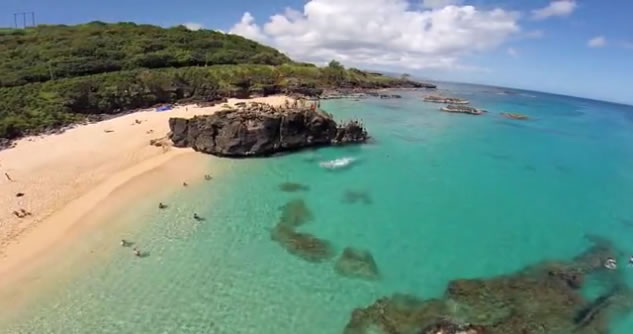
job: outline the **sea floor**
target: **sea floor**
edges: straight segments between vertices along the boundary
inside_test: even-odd
[[[591,245],[587,236],[598,235],[611,241],[620,251],[618,272],[628,284],[633,283],[633,269],[625,265],[633,250],[633,205],[633,107],[546,94],[467,85],[444,85],[445,93],[467,98],[476,106],[490,111],[482,117],[439,112],[440,105],[422,102],[425,91],[402,92],[404,99],[382,100],[377,99],[326,101],[321,106],[341,120],[361,119],[374,137],[370,144],[308,151],[265,159],[227,161],[229,171],[207,182],[202,182],[164,200],[170,207],[160,211],[151,203],[132,205],[119,219],[142,219],[143,224],[107,238],[98,238],[83,246],[86,250],[127,238],[147,253],[147,257],[137,258],[125,247],[108,247],[108,256],[100,257],[60,283],[13,319],[0,322],[0,333],[212,333],[341,334],[355,308],[368,306],[381,297],[400,293],[425,298],[442,297],[448,282],[457,279],[484,278],[511,273],[543,260],[570,259]],[[331,242],[335,257],[318,263],[295,256],[271,239],[271,233],[280,220],[283,204],[301,199],[313,216],[296,230]],[[381,274],[380,280],[370,281],[340,276],[335,270],[336,257],[348,246],[371,252]],[[613,334],[629,334],[633,329],[633,318],[627,314],[610,319]],[[318,163],[344,157],[356,159],[346,168],[335,170],[322,169]],[[500,112],[518,112],[531,116],[529,121],[503,119]],[[206,219],[200,222],[192,218],[194,211]]]

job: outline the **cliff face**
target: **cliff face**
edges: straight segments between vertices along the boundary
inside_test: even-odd
[[[279,152],[296,150],[307,147],[365,142],[368,138],[368,133],[358,122],[353,122],[340,126],[328,115],[322,112],[307,108],[277,108],[261,105],[251,105],[250,107],[234,110],[221,111],[211,115],[195,117],[191,119],[175,118],[170,119],[169,123],[171,131],[170,138],[176,147],[192,147],[197,151],[220,156],[240,157],[265,156]]]

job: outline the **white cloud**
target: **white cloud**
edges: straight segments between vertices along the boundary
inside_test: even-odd
[[[192,31],[196,31],[201,29],[205,27],[202,24],[193,22],[188,22],[183,24],[186,28]]]
[[[547,6],[543,8],[534,10],[533,9],[532,14],[533,19],[540,20],[546,19],[550,17],[558,16],[561,17],[568,16],[577,8],[577,4],[574,0],[554,0]]]
[[[431,9],[442,8],[451,5],[459,5],[463,3],[463,0],[423,0],[422,6],[426,8],[433,8]]]
[[[598,48],[606,46],[607,42],[606,38],[603,36],[598,36],[591,39],[587,42],[587,46],[593,48]]]
[[[449,6],[432,10],[412,7],[407,0],[310,0],[305,5],[302,12],[290,9],[272,16],[263,26],[257,25],[251,14],[246,12],[240,21],[230,31],[277,47],[295,59],[321,63],[334,58],[351,66],[366,65],[377,67],[405,67],[413,69],[428,68],[453,68],[464,69],[469,67],[458,62],[465,55],[497,47],[520,30],[517,13],[500,9],[480,10],[472,6]]]
[[[510,48],[507,49],[508,56],[509,55],[513,57],[517,57],[518,55],[518,51],[515,49],[510,47]]]

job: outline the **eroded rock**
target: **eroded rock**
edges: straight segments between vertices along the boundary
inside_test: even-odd
[[[197,116],[191,119],[171,118],[169,122],[171,133],[170,138],[176,147],[191,147],[198,151],[221,156],[240,157],[263,156],[285,151],[291,151],[309,147],[365,142],[369,136],[361,124],[357,122],[350,122],[341,126],[337,125],[332,116],[319,110],[314,106],[297,105],[277,108],[262,104],[252,104],[236,109],[219,111],[211,115]]]

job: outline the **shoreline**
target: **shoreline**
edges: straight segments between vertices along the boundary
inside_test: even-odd
[[[65,259],[59,256],[89,231],[102,231],[107,220],[133,200],[142,198],[144,194],[154,194],[182,189],[183,180],[193,184],[207,173],[220,173],[216,158],[185,149],[151,146],[149,140],[166,136],[169,131],[168,119],[172,117],[190,117],[212,113],[222,109],[222,105],[207,107],[186,104],[167,112],[142,111],[96,123],[78,126],[60,134],[25,138],[18,141],[16,147],[0,152],[0,206],[7,208],[0,213],[0,274],[2,278],[0,285],[0,296],[6,289],[13,298],[22,299],[20,294],[31,295],[37,294],[26,287],[37,281],[42,281],[40,272],[50,271]],[[280,105],[290,98],[285,95],[244,100],[230,99],[229,104],[254,101]],[[32,214],[20,219],[11,212],[23,209]],[[118,200],[123,193],[128,202]],[[5,177],[6,172],[11,178]]]

